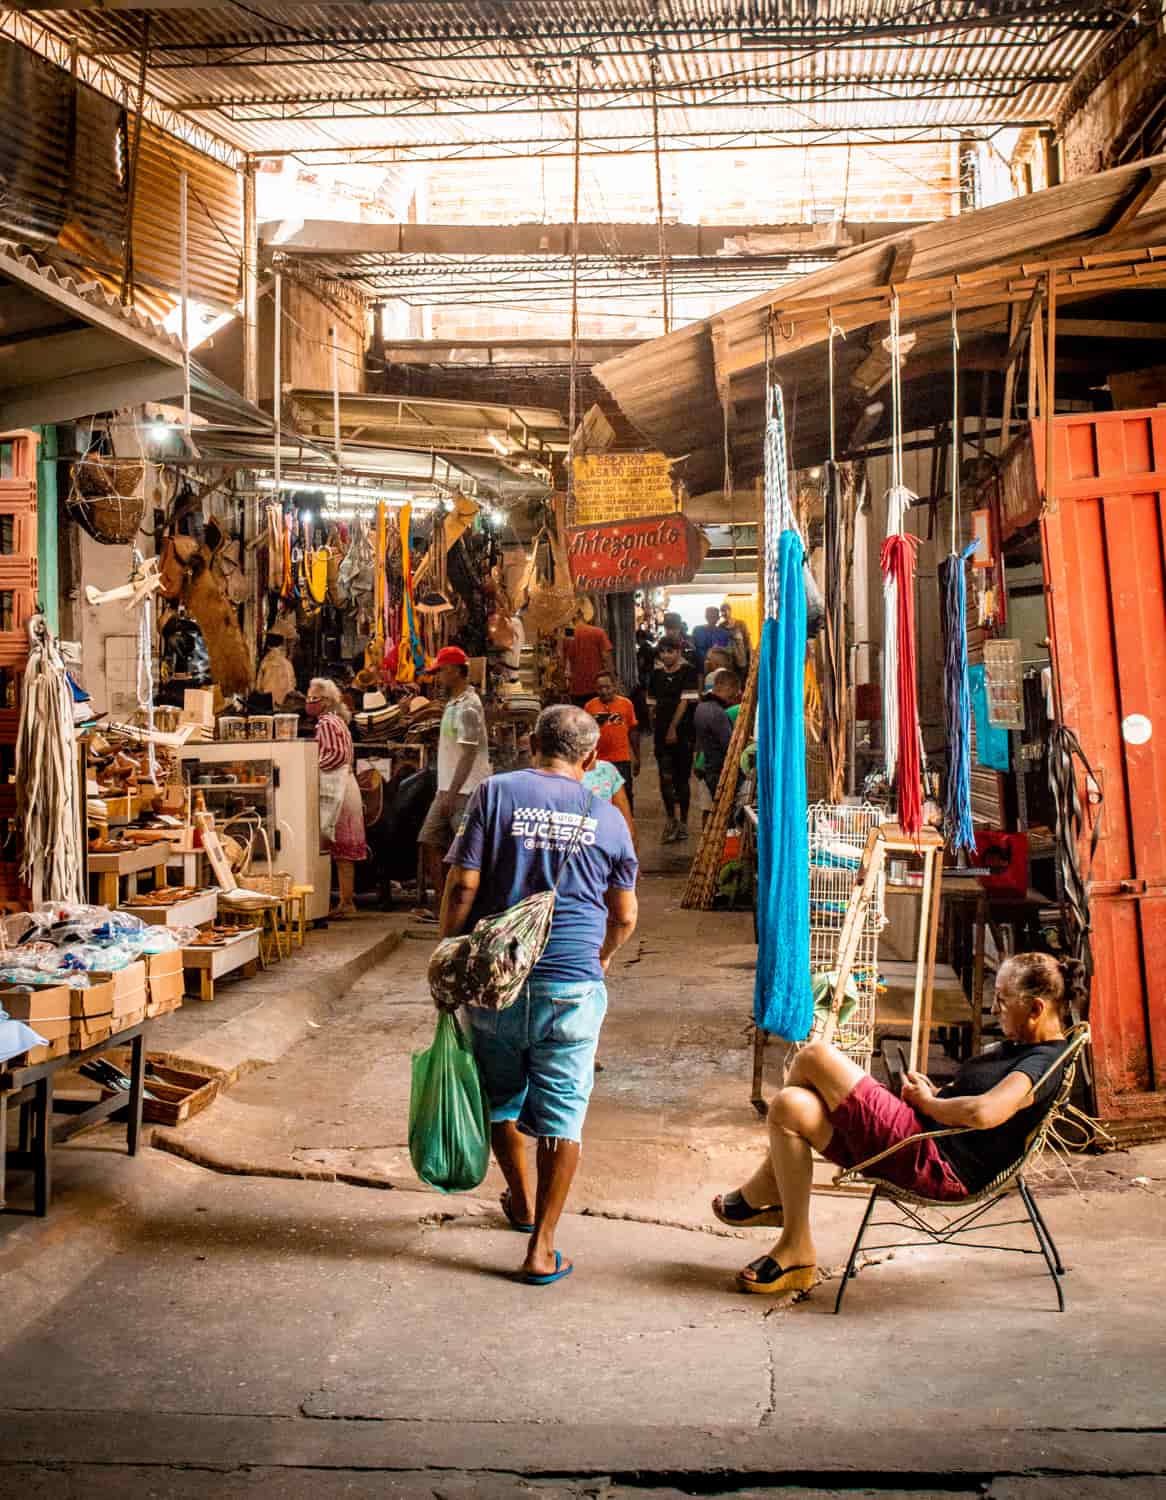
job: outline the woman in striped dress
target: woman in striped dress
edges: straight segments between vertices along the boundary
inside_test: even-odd
[[[307,714],[316,720],[316,736],[319,752],[321,845],[324,851],[330,853],[335,864],[339,896],[338,903],[328,914],[333,918],[345,918],[356,914],[354,895],[354,862],[368,857],[361,796],[354,772],[354,749],[347,723],[349,712],[335,683],[328,679],[316,678],[310,682],[306,703]]]

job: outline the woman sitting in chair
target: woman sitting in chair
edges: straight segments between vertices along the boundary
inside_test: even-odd
[[[1063,1052],[1074,1003],[1083,993],[1083,967],[1075,961],[1061,963],[1046,953],[1026,953],[1007,959],[997,975],[994,1004],[1006,1039],[961,1066],[952,1082],[937,1092],[922,1073],[906,1074],[900,1099],[829,1043],[814,1041],[797,1052],[785,1087],[774,1096],[768,1111],[770,1149],[764,1162],[742,1188],[714,1199],[714,1214],[730,1226],[776,1225],[783,1231],[771,1253],[753,1262],[737,1275],[740,1288],[749,1293],[770,1294],[811,1289],[816,1279],[816,1253],[809,1222],[814,1149],[842,1168],[853,1167],[916,1135],[939,1128],[961,1132],[911,1143],[878,1162],[876,1177],[932,1200],[956,1202],[978,1192],[1022,1156],[1028,1139],[1058,1087],[1063,1070],[1054,1066]]]

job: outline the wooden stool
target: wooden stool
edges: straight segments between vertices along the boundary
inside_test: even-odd
[[[308,896],[314,894],[314,886],[310,884],[298,884],[292,886],[288,903],[289,909],[289,938],[294,938],[297,946],[301,948],[306,944],[306,902]]]

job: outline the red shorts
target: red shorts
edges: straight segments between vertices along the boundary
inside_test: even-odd
[[[822,1155],[843,1168],[851,1167],[914,1135],[937,1128],[873,1078],[865,1075],[841,1104],[827,1116],[834,1132]],[[968,1191],[933,1140],[924,1140],[902,1148],[876,1165],[869,1175],[936,1201],[954,1201],[968,1197]]]

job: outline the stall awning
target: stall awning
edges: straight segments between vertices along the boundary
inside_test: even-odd
[[[85,283],[44,264],[18,246],[0,240],[0,429],[6,430],[70,420],[96,412],[182,396],[182,351],[178,340],[134,310],[123,306],[95,282]]]
[[[685,476],[694,495],[719,487],[724,472],[726,436],[738,486],[761,471],[767,357],[785,389],[794,463],[820,463],[827,451],[829,322],[832,310],[847,339],[834,341],[841,446],[890,370],[881,342],[887,332],[888,290],[892,283],[906,298],[915,289],[997,268],[1077,260],[1076,283],[1067,297],[1080,308],[1105,269],[1110,288],[1122,275],[1110,257],[1166,243],[1166,157],[1155,157],[970,213],[908,230],[846,256],[824,269],[609,359],[593,369],[629,420],[670,457],[686,456]],[[941,286],[937,307],[911,320],[933,324],[906,362],[903,380],[917,379],[923,393],[915,408],[921,423],[945,416],[950,311]],[[966,322],[965,365],[993,376],[1002,366],[1010,345],[1008,308],[1001,302],[997,310],[979,308]],[[1154,284],[1146,265],[1129,260],[1127,285],[1131,289]],[[973,335],[988,342],[973,364],[970,345]],[[872,428],[876,436],[884,434],[889,420],[885,398],[881,421]],[[845,315],[860,298],[870,302],[867,313]],[[936,351],[930,364],[921,357],[933,341]],[[927,410],[929,392],[939,414]]]

